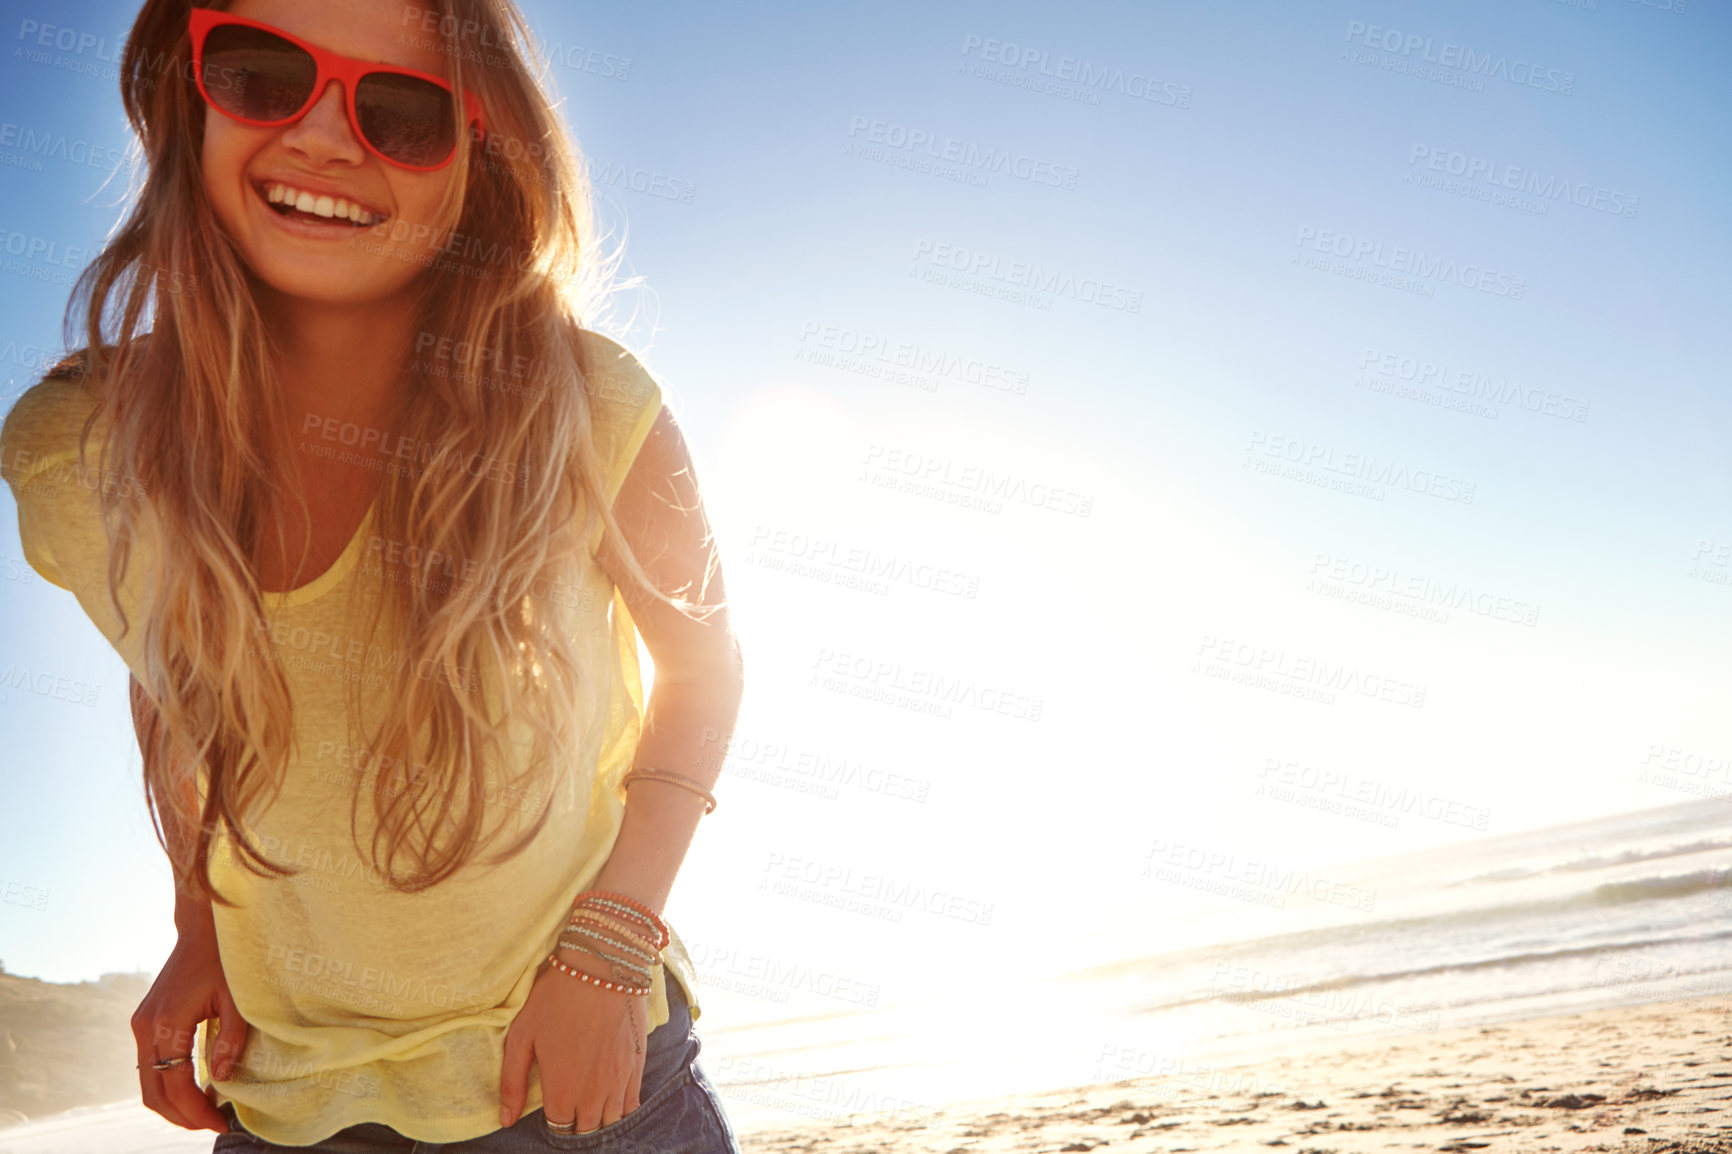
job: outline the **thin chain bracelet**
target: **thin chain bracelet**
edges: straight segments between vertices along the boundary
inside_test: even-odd
[[[661,962],[660,951],[670,943],[671,935],[666,923],[651,910],[626,896],[602,891],[586,891],[574,904],[566,929],[557,945],[595,956],[606,962],[617,981],[608,982],[566,965],[552,952],[547,960],[565,974],[606,989],[643,996],[653,993],[653,972],[647,965],[639,967],[604,954],[596,949],[566,940],[565,933],[572,933],[604,943],[648,961]],[[635,1052],[640,1055],[645,1051],[636,1027],[635,1015],[628,1010],[628,1023],[632,1032]],[[642,987],[625,984],[621,963],[634,974],[642,974]],[[651,931],[652,936],[637,933],[633,923]],[[626,938],[633,939],[650,950],[631,944]]]
[[[558,943],[556,950],[568,950],[592,955],[613,964],[622,966],[637,978],[640,984],[650,981],[655,970],[651,964],[640,964],[604,951],[589,943],[563,938]]]
[[[586,944],[569,941],[562,937],[559,943],[559,947],[593,955],[616,967],[616,976],[622,976],[617,971],[617,966],[623,966],[639,978],[641,982],[650,982],[654,973],[648,965],[637,965],[603,952],[602,950]],[[615,944],[604,938],[597,938],[598,943],[611,946]]]
[[[622,966],[632,973],[638,975],[642,984],[647,984],[652,981],[655,968],[663,963],[659,952],[646,955],[639,961],[607,951],[628,948],[622,942],[580,927],[575,933],[562,935],[558,940],[558,948],[589,954],[605,961],[616,968],[616,977],[624,977],[617,972],[617,967]]]
[[[643,1045],[638,1036],[635,1023],[635,1016],[628,1010],[628,1021],[634,1038],[634,1052],[641,1055],[643,1051]],[[616,978],[622,977],[619,966],[610,963],[610,967]]]
[[[593,937],[604,938],[613,943],[622,951],[647,963],[659,960],[659,952],[648,939],[622,933],[586,920],[575,920],[562,931],[562,936],[575,933]]]
[[[626,977],[619,961],[597,949],[584,945],[561,940],[560,947],[593,956],[607,963],[615,978],[623,982]],[[628,966],[624,967],[634,975],[640,984],[636,989],[653,988],[653,971],[648,967]]]

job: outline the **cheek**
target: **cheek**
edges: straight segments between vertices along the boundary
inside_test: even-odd
[[[437,217],[447,189],[453,182],[453,165],[439,172],[422,174],[403,172],[393,172],[388,175],[399,217],[419,223],[432,224]]]
[[[211,116],[207,120],[201,151],[201,181],[208,202],[220,220],[230,228],[236,223],[243,204],[241,199],[245,183],[243,175],[246,161],[252,152],[245,128]]]

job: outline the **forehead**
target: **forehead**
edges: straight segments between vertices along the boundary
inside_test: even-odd
[[[235,0],[225,8],[230,13],[266,22],[320,47],[361,60],[416,69],[449,78],[449,69],[442,36],[436,31],[425,31],[423,26],[437,29],[439,7],[430,0],[413,3],[408,0]]]

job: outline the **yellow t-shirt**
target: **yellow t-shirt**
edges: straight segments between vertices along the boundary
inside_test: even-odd
[[[411,1138],[443,1144],[497,1130],[504,1034],[529,995],[539,964],[554,947],[574,899],[595,882],[624,820],[618,781],[633,763],[644,705],[634,623],[606,571],[592,563],[573,588],[546,591],[579,607],[581,649],[605,701],[585,763],[557,779],[550,800],[490,788],[487,804],[525,812],[546,803],[552,815],[519,856],[495,867],[468,866],[418,895],[390,890],[352,840],[349,803],[355,775],[371,776],[375,759],[351,744],[346,686],[359,680],[365,702],[391,679],[418,675],[366,629],[384,584],[381,551],[404,547],[375,535],[371,512],[331,570],[296,590],[265,596],[265,618],[291,689],[299,746],[279,794],[248,831],[270,859],[302,868],[284,879],[261,878],[233,860],[226,837],[213,847],[212,880],[239,907],[212,906],[225,975],[251,1034],[231,1079],[216,1083],[218,1102],[232,1101],[245,1128],[274,1143],[305,1146],[361,1121],[383,1122]],[[45,380],[24,393],[0,429],[0,468],[16,495],[25,558],[45,579],[71,592],[136,674],[139,670],[140,592],[152,544],[137,542],[121,596],[134,629],[123,639],[107,590],[108,543],[100,518],[100,488],[118,481],[95,474],[101,430],[92,438],[89,474],[77,467],[77,437],[93,398],[77,380]],[[614,500],[661,407],[661,389],[639,362],[612,340],[586,332],[595,444],[603,459],[609,501]],[[662,954],[698,1017],[694,968],[677,934]],[[658,966],[649,1003],[651,1030],[669,1020],[665,978]],[[370,846],[371,802],[364,793],[356,815],[361,846]],[[416,570],[432,581],[461,576],[450,562],[434,561]],[[525,1112],[541,1106],[539,1066],[532,1066]],[[196,1046],[200,1082],[212,1080],[204,1044]]]

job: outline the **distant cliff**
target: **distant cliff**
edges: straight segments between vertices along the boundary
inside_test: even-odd
[[[110,973],[93,982],[58,984],[0,973],[0,1127],[77,1107],[139,1098],[136,1051],[129,1024],[130,1017],[145,996],[155,975]]]

